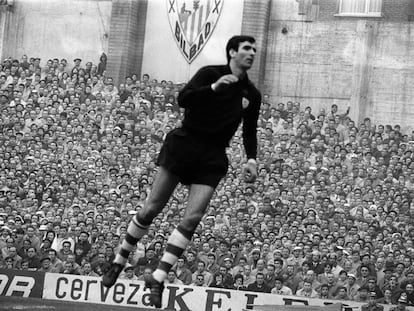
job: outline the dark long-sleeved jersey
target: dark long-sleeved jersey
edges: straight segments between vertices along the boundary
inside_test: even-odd
[[[178,104],[185,109],[183,124],[183,128],[189,132],[211,141],[220,146],[228,146],[229,142],[235,133],[241,121],[243,120],[243,142],[247,157],[255,159],[257,152],[257,122],[259,114],[261,99],[260,93],[257,89],[246,76],[237,82],[228,86],[224,92],[216,92],[211,89],[211,84],[216,82],[223,75],[231,74],[230,66],[225,65],[220,66],[207,66],[200,69],[186,85],[179,94],[178,99]],[[247,105],[247,108],[242,107]]]

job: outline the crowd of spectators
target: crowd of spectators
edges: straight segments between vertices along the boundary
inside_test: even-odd
[[[168,275],[168,283],[246,290],[286,295],[367,302],[373,299],[381,303],[414,305],[414,216],[413,133],[402,133],[399,125],[373,125],[368,117],[359,125],[349,118],[349,109],[339,112],[337,105],[315,112],[297,102],[273,103],[264,95],[258,126],[258,180],[253,184],[245,184],[241,178],[241,168],[245,160],[241,131],[237,132],[228,149],[229,171],[218,187],[213,199],[187,250]],[[182,85],[135,75],[127,76],[119,86],[105,73],[106,56],[102,55],[99,65],[77,59],[71,65],[64,59],[51,59],[44,62],[39,58],[6,59],[0,66],[0,268],[100,276],[108,269],[125,235],[129,221],[145,203],[156,171],[155,160],[166,132],[179,125],[183,112],[175,101]],[[122,278],[131,280],[140,279],[156,267],[168,237],[183,216],[188,189],[179,185],[164,211],[156,219],[130,256]]]

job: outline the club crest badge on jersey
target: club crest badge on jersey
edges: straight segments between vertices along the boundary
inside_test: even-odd
[[[242,98],[242,108],[245,109],[249,106],[250,102],[247,98],[243,97]]]
[[[172,31],[176,42],[181,52],[189,64],[191,63],[201,51],[210,37],[211,37],[222,10],[224,0],[167,0],[167,10]]]

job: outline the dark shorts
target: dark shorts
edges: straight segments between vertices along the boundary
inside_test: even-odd
[[[228,166],[228,160],[224,147],[219,147],[205,141],[195,136],[180,128],[173,130],[167,134],[163,145],[158,156],[157,165],[161,166],[168,170],[180,178],[180,182],[187,185],[192,184],[203,184],[211,186],[215,188],[227,172]]]

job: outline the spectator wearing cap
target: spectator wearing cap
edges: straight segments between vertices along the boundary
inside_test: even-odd
[[[188,285],[192,283],[192,274],[190,270],[186,267],[185,262],[185,256],[180,256],[182,257],[178,258],[175,268],[176,274],[177,274],[177,278],[185,285]]]
[[[134,266],[130,265],[126,265],[126,267],[124,269],[123,273],[121,273],[119,278],[122,279],[132,281],[138,280],[138,278],[134,273]]]
[[[383,311],[384,309],[384,307],[377,303],[377,297],[375,292],[369,292],[369,296],[368,303],[362,306],[361,305],[361,310],[364,311]]]

